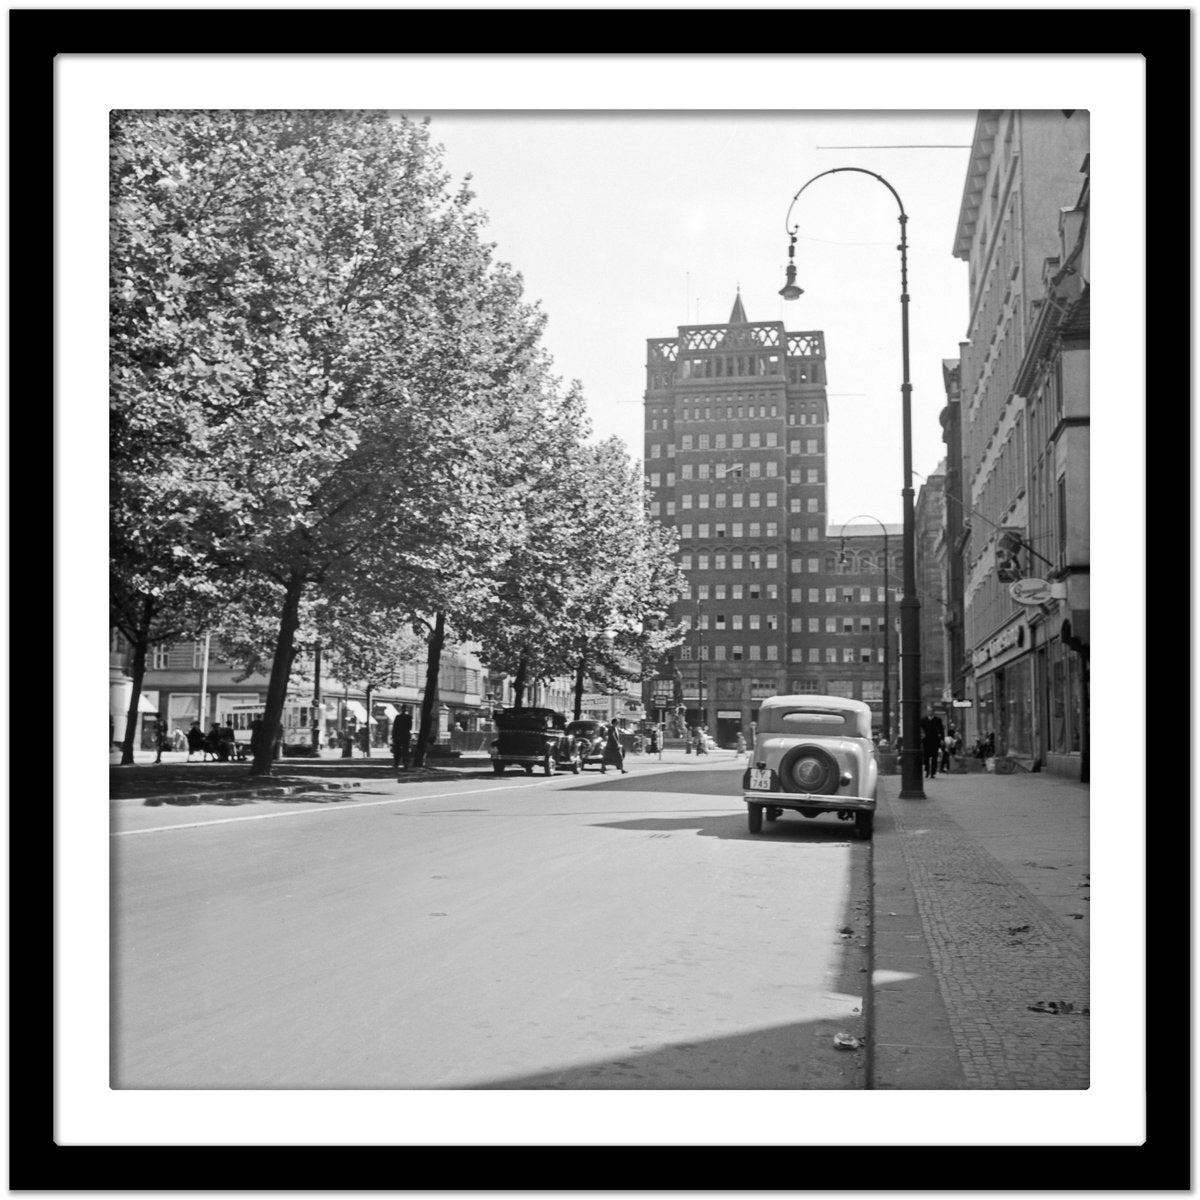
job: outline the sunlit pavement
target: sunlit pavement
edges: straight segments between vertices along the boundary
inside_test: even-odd
[[[872,1086],[879,1088],[1068,1089],[1089,1085],[1089,788],[1085,785],[1041,773],[1024,775],[948,774],[924,781],[926,800],[898,800],[899,777],[884,778],[874,844],[874,981],[872,1031]]]
[[[867,844],[851,840],[849,826],[835,821],[779,821],[762,836],[749,835],[738,775],[746,759],[669,753],[631,757],[628,775],[505,776],[411,785],[384,780],[351,794],[179,809],[118,805],[113,835],[114,1087],[643,1088],[853,1088],[865,1085],[865,1054],[835,1047],[838,1032],[862,1039],[867,968]]]

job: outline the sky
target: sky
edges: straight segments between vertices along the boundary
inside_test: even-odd
[[[798,280],[806,293],[795,303],[781,300],[788,241],[785,220],[793,196],[810,177],[835,166],[861,167],[887,178],[904,202],[908,223],[914,489],[945,457],[938,415],[945,403],[941,360],[958,357],[967,322],[967,265],[951,255],[976,112],[713,112],[637,113],[423,112],[413,109],[404,115],[431,118],[431,133],[456,181],[469,174],[498,256],[523,274],[528,299],[539,301],[549,320],[545,340],[561,378],[581,380],[597,436],[617,435],[641,459],[646,338],[674,336],[679,324],[727,322],[738,288],[749,320],[784,320],[789,330],[823,330],[826,340],[829,410],[828,517],[835,524],[866,513],[888,523],[901,523],[902,456],[899,207],[881,182],[853,171],[814,182],[796,205]]]

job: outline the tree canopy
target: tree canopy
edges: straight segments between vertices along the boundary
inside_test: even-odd
[[[632,630],[650,608],[666,610],[679,573],[653,558],[673,551],[646,515],[641,479],[618,442],[590,446],[580,390],[557,382],[541,340],[545,318],[523,298],[521,276],[495,258],[468,185],[452,186],[425,126],[377,112],[285,111],[114,112],[111,119],[111,405],[114,597],[168,596],[218,601],[231,646],[272,664],[264,724],[277,729],[295,656],[320,635],[321,612],[385,614],[395,628],[424,625],[433,636],[477,640],[491,664],[531,680],[575,669],[579,647],[609,629]],[[252,770],[269,772],[269,750],[261,750]],[[431,642],[429,690],[436,691],[436,657]]]

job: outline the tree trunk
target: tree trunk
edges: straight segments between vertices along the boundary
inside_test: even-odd
[[[528,670],[528,657],[522,653],[513,683],[514,707],[515,711],[523,708],[523,703]]]
[[[147,640],[144,634],[134,644],[134,654],[131,668],[132,688],[129,708],[127,712],[125,733],[122,744],[121,765],[134,765],[134,746],[139,714],[138,710],[144,677],[147,654]]]
[[[421,720],[414,753],[414,765],[419,768],[424,766],[429,739],[429,732],[433,722],[438,693],[438,681],[440,669],[440,659],[445,640],[445,612],[440,610],[436,613],[434,626],[428,641],[426,677],[421,709]]]
[[[365,688],[365,706],[367,715],[365,723],[365,727],[367,736],[364,740],[363,752],[365,757],[371,757],[372,713],[371,696],[373,688],[368,683]]]
[[[282,733],[282,713],[295,652],[294,637],[299,625],[299,606],[305,584],[305,580],[293,575],[287,586],[280,621],[280,628],[275,650],[263,718],[264,735],[255,753],[250,772],[251,777],[270,777],[275,747],[280,744]]]
[[[576,673],[574,692],[574,712],[573,719],[577,721],[581,719],[583,691],[587,666],[586,652],[580,657]]]
[[[146,596],[142,608],[142,618],[132,643],[134,652],[131,668],[132,688],[122,746],[122,755],[120,765],[134,765],[134,748],[138,719],[138,710],[144,677],[149,641],[149,635],[154,609],[154,597]]]

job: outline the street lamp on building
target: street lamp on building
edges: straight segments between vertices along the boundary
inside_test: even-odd
[[[882,711],[881,732],[883,740],[890,743],[890,658],[889,651],[890,627],[888,574],[889,570],[889,536],[884,522],[869,514],[859,514],[843,524],[843,535],[846,525],[861,519],[871,520],[878,524],[883,534],[884,556],[884,622]]]
[[[794,259],[798,225],[789,225],[793,208],[803,192],[818,179],[831,174],[848,171],[867,175],[885,185],[899,206],[901,293],[903,468],[903,596],[900,602],[902,655],[901,698],[902,723],[901,782],[900,799],[924,799],[919,724],[920,717],[919,654],[920,641],[919,622],[920,603],[915,591],[915,518],[912,480],[911,393],[909,366],[909,341],[906,228],[908,217],[898,193],[884,177],[861,167],[831,168],[812,177],[795,194],[785,218],[785,227],[790,237],[785,285],[779,293],[787,301],[798,299],[804,291],[796,283]]]

